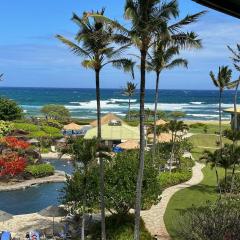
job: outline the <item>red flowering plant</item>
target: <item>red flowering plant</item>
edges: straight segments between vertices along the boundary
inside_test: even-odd
[[[7,146],[13,149],[18,149],[25,150],[30,147],[30,144],[23,140],[18,139],[14,137],[6,137],[2,140],[7,144]]]
[[[18,139],[14,137],[5,137],[0,140],[0,145],[3,145],[2,152],[0,152],[0,177],[12,177],[20,174],[23,173],[27,164],[27,156],[26,152],[30,146],[30,144],[23,140]]]
[[[0,156],[0,177],[7,176],[13,177],[24,172],[26,165],[26,159],[23,157],[18,155],[18,153],[14,152],[10,153],[9,153]]]

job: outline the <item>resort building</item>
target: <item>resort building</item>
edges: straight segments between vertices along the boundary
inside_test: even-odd
[[[234,125],[235,113],[234,108],[228,108],[230,109],[225,109],[224,112],[232,114],[231,115],[231,125],[232,129],[234,129]],[[237,113],[236,111],[237,115],[237,130],[240,131],[240,108],[237,108]]]
[[[118,123],[115,119],[113,120],[112,120],[106,124],[102,125],[101,128],[102,140],[104,140],[106,145],[110,147],[114,146],[126,141],[131,140],[139,140],[140,138],[139,128],[137,127],[132,127],[119,121]],[[95,127],[87,131],[86,135],[83,137],[86,139],[92,139],[97,137],[97,127]]]

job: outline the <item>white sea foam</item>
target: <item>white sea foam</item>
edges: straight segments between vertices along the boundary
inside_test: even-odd
[[[127,99],[117,99],[111,98],[109,101],[109,102],[114,103],[127,103],[130,101]],[[130,102],[132,103],[137,102],[137,99],[131,99]]]
[[[199,105],[204,104],[204,102],[189,102],[194,105]]]

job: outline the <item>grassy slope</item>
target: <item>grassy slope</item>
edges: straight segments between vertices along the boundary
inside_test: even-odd
[[[170,201],[167,207],[166,212],[164,216],[164,220],[168,231],[174,240],[180,239],[179,235],[177,238],[175,231],[177,224],[176,220],[180,213],[180,210],[185,209],[185,210],[189,208],[193,205],[198,206],[202,205],[206,203],[206,201],[213,201],[217,199],[216,188],[216,178],[215,173],[212,169],[208,166],[203,169],[204,179],[201,184],[180,191],[175,194]],[[224,173],[222,168],[218,170],[222,178]]]

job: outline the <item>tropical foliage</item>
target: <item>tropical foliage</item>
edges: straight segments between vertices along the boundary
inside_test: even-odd
[[[69,119],[70,117],[70,113],[69,111],[65,106],[61,105],[50,104],[42,107],[41,112],[45,115],[46,119],[63,120]]]
[[[23,111],[22,110],[15,101],[5,98],[1,98],[0,96],[0,120],[6,121],[10,121],[18,119],[21,119],[23,115]]]

